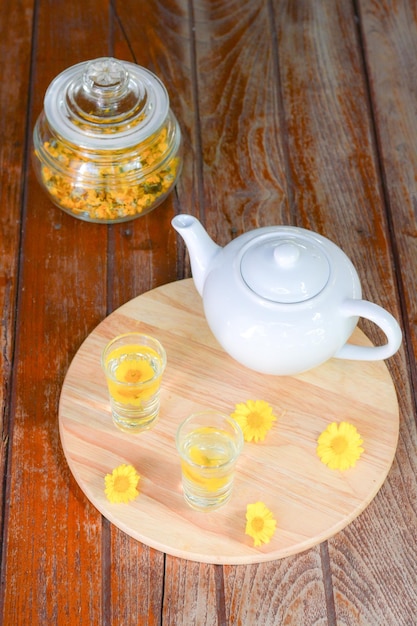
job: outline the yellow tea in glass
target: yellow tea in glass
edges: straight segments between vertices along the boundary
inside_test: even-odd
[[[192,415],[181,424],[177,432],[176,445],[181,459],[182,481],[184,496],[186,501],[192,508],[204,511],[214,510],[227,503],[231,497],[236,463],[243,446],[243,434],[237,422],[231,418],[214,411],[204,411]]]
[[[113,420],[116,426],[127,432],[136,432],[148,429],[153,425],[159,414],[161,378],[166,365],[166,353],[160,342],[149,335],[134,332],[121,335],[112,340],[105,348],[102,355],[102,366],[105,374],[109,392]]]

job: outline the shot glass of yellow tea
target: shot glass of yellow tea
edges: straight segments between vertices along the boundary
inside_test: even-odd
[[[112,415],[115,425],[126,432],[138,432],[151,428],[159,415],[161,378],[166,365],[166,352],[158,340],[148,335],[137,332],[132,332],[115,337],[104,349],[102,355],[102,365],[106,378],[109,392]]]
[[[215,411],[208,410],[191,415],[179,426],[176,436],[176,447],[181,459],[182,481],[183,491],[185,500],[192,508],[203,511],[209,511],[217,509],[227,503],[231,497],[236,463],[243,447],[243,434],[237,422],[231,418]]]

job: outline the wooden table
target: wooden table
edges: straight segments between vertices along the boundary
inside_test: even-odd
[[[2,75],[0,136],[1,252],[0,301],[2,310],[1,345],[1,618],[5,626],[48,624],[292,625],[411,626],[417,621],[417,434],[416,430],[417,272],[417,10],[414,0],[290,0],[164,0],[2,1],[0,22]],[[405,339],[401,349],[387,364],[398,394],[401,415],[399,444],[390,474],[374,500],[358,518],[331,539],[301,554],[272,562],[240,566],[202,564],[169,556],[139,543],[108,522],[85,497],[68,468],[58,433],[58,405],[65,374],[81,343],[110,312],[143,292],[190,275],[188,255],[169,222],[179,212],[196,214],[219,245],[258,225],[291,224],[316,230],[342,247],[358,269],[365,297],[385,307],[401,322]],[[80,61],[109,55],[139,63],[156,72],[165,83],[184,135],[185,163],[179,185],[166,202],[146,217],[125,224],[109,226],[88,224],[65,214],[50,203],[35,178],[31,164],[32,132],[48,84],[59,72]],[[375,344],[381,340],[374,326],[360,323],[362,328]]]

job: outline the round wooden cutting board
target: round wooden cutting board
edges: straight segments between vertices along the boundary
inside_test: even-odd
[[[84,342],[70,365],[62,389],[59,411],[60,434],[67,461],[78,484],[89,499],[108,520],[137,540],[171,555],[197,561],[221,564],[248,564],[277,559],[306,550],[337,533],[361,513],[377,493],[389,471],[396,449],[399,426],[398,404],[393,383],[384,362],[358,362],[333,359],[321,366],[302,375],[283,377],[262,375],[240,366],[225,353],[213,337],[206,323],[201,301],[190,278],[155,289],[128,302],[105,319]],[[231,414],[236,404],[249,399],[268,401],[278,419],[263,443],[246,443],[238,464],[232,500],[224,507],[212,513],[195,512],[187,506],[182,496],[180,466],[174,443],[175,432],[180,422],[191,413],[209,407]],[[168,361],[163,380],[160,416],[153,430],[134,435],[121,432],[112,423],[105,380],[100,365],[101,350],[113,336],[132,330],[144,331],[157,337],[165,347]],[[363,439],[365,451],[355,468],[342,472],[329,470],[316,456],[316,439],[330,422],[344,420],[354,423]],[[130,504],[111,504],[104,494],[104,476],[122,463],[132,464],[140,474],[139,496]],[[246,505],[263,501],[277,519],[277,530],[269,544],[254,549],[252,539],[244,533]],[[356,329],[351,341],[365,345],[371,344],[360,330]]]

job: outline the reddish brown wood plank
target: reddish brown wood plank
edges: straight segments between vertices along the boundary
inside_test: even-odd
[[[0,449],[0,474],[2,478],[6,460],[9,437],[9,407],[14,339],[13,326],[15,318],[15,304],[18,276],[18,256],[20,236],[21,214],[22,172],[25,156],[25,124],[28,99],[27,83],[29,75],[31,40],[31,21],[34,2],[30,0],[19,5],[11,4],[2,7],[2,15],[0,23],[0,57],[3,67],[3,81],[7,81],[7,88],[0,89],[0,106],[2,113],[0,120],[0,201],[1,205],[0,224],[1,259],[0,270],[0,309],[2,313],[0,340],[0,428],[1,432]],[[3,478],[0,482],[0,512],[3,513]]]
[[[377,135],[380,148],[382,174],[386,193],[392,232],[398,254],[402,294],[408,314],[408,322],[414,353],[417,349],[417,338],[414,326],[416,303],[414,283],[417,260],[416,235],[416,218],[417,154],[415,148],[417,144],[417,121],[415,107],[415,94],[414,77],[416,69],[417,35],[417,7],[412,0],[406,0],[399,2],[359,2],[362,29]]]
[[[21,623],[100,623],[102,612],[101,565],[101,517],[82,495],[71,476],[61,451],[57,425],[57,409],[60,389],[67,366],[82,340],[105,314],[105,259],[106,231],[67,216],[50,204],[40,188],[28,162],[24,230],[22,245],[20,291],[17,319],[18,340],[14,366],[13,417],[8,488],[8,516],[3,559],[4,601],[3,620],[4,624]],[[32,80],[33,115],[27,120],[30,131],[41,108],[45,89],[57,73],[83,58],[105,53],[108,34],[108,14],[103,2],[91,0],[82,4],[73,3],[37,2],[34,68]],[[25,86],[28,93],[30,86],[28,81]]]
[[[115,2],[114,51],[118,58],[138,63],[152,71],[162,80],[167,89],[172,109],[181,127],[184,158],[183,170],[176,189],[164,203],[147,216],[113,229],[110,245],[114,261],[114,275],[110,276],[112,284],[110,292],[111,300],[110,309],[114,309],[142,292],[185,276],[182,256],[177,259],[176,244],[176,235],[170,224],[172,218],[180,209],[194,211],[193,201],[194,169],[195,165],[190,138],[193,132],[193,98],[190,68],[191,45],[189,32],[190,27],[187,2],[182,1],[142,3],[139,11],[136,0]]]

